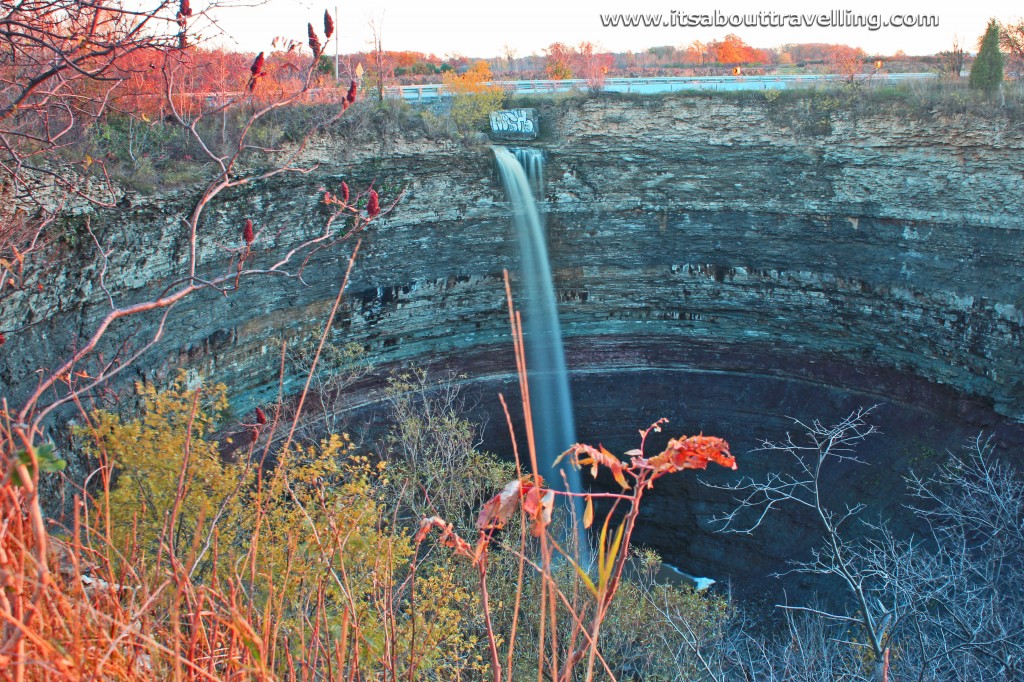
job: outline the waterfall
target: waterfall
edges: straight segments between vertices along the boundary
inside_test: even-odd
[[[538,149],[526,147],[512,150],[517,161],[521,165],[525,172],[536,201],[543,201],[543,189],[544,183],[543,166],[544,160],[543,153]],[[508,186],[506,183],[506,192]]]
[[[533,195],[541,195],[543,178],[543,154],[537,149],[517,149],[515,155],[504,147],[494,146],[494,150],[501,179],[511,206],[520,244],[522,292],[524,307],[524,342],[527,359],[529,388],[539,472],[554,489],[564,490],[563,471],[571,492],[581,492],[579,472],[566,464],[554,469],[554,459],[576,441],[571,396],[544,229]],[[582,526],[582,501],[576,497],[573,507],[576,514],[580,544],[580,558],[586,560],[588,553]]]

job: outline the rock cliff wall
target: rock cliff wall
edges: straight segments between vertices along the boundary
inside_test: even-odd
[[[939,450],[982,428],[996,431],[1005,446],[1020,445],[1024,406],[1022,335],[1024,312],[1024,125],[1003,115],[908,114],[896,103],[857,113],[820,107],[815,98],[778,101],[686,96],[637,98],[610,97],[554,103],[542,107],[549,242],[579,410],[581,438],[628,444],[629,435],[659,416],[670,416],[681,432],[714,431],[745,448],[786,428],[785,415],[806,418],[840,416],[859,405],[881,403],[882,421],[896,432],[876,456],[906,466],[924,445]],[[489,151],[409,138],[380,151],[324,141],[310,152],[321,168],[226,197],[208,211],[202,255],[209,275],[224,268],[223,244],[236,242],[246,215],[264,231],[255,256],[268,260],[323,226],[322,192],[337,185],[405,187],[400,206],[366,238],[332,340],[359,343],[380,368],[406,363],[447,365],[469,374],[489,400],[513,370],[501,270],[516,271],[516,242]],[[207,292],[176,307],[161,344],[137,365],[136,376],[161,379],[181,366],[228,383],[238,413],[277,395],[280,342],[301,343],[319,330],[342,278],[350,247],[315,253],[301,282],[282,278],[255,282],[230,297]],[[75,257],[46,291],[8,302],[6,314],[40,320],[0,349],[0,380],[15,399],[32,383],[34,371],[67,352],[104,312],[106,303],[88,243],[80,239]],[[194,199],[186,192],[93,218],[100,238],[114,247],[105,281],[125,301],[152,295],[183,275],[185,243],[177,220]],[[704,537],[700,515],[719,503],[682,483],[682,494],[651,508],[682,519],[671,532],[652,519],[652,537],[678,537],[680,558],[721,554],[721,543]],[[154,319],[120,326],[106,351],[152,331]],[[870,476],[851,486],[852,494],[868,494],[876,483]],[[790,553],[798,544],[758,549],[766,556]],[[726,570],[729,557],[719,556],[706,570]],[[371,386],[351,399],[372,403]]]

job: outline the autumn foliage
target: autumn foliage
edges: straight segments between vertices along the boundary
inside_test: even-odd
[[[118,68],[122,81],[113,91],[112,99],[118,110],[158,121],[165,110],[165,68],[173,69],[175,80],[174,99],[183,112],[195,112],[220,106],[232,97],[248,91],[257,103],[266,103],[299,91],[305,86],[304,68],[310,56],[298,54],[303,50],[291,44],[284,49],[254,54],[218,49],[193,48],[185,52],[168,55],[155,50],[134,52],[118,61]],[[332,88],[305,97],[307,101],[319,101],[333,97],[340,101],[346,92],[334,93]],[[333,82],[322,78],[321,86],[333,86]],[[310,48],[319,43],[315,41],[310,40]]]
[[[546,56],[545,76],[554,80],[562,80],[572,78],[586,79],[592,90],[599,90],[614,62],[612,55],[599,49],[597,45],[588,41],[582,41],[576,47],[559,42],[553,43],[544,49]]]
[[[573,62],[573,49],[565,44],[560,42],[556,42],[543,49],[547,57],[547,62],[545,68],[545,72],[548,78],[555,80],[562,80],[574,77]]]
[[[382,469],[357,457],[343,433],[300,443],[290,436],[257,452],[257,439],[278,425],[280,412],[259,411],[241,433],[257,432],[244,456],[229,458],[216,435],[226,403],[222,386],[208,390],[179,379],[166,391],[139,385],[143,416],[134,418],[92,408],[112,393],[107,384],[161,338],[172,307],[202,291],[236,295],[252,280],[271,274],[298,280],[310,252],[341,244],[393,208],[376,198],[372,217],[346,202],[332,207],[319,234],[294,238],[287,254],[255,253],[260,237],[251,217],[234,216],[242,244],[221,243],[211,235],[203,211],[226,190],[313,169],[298,158],[310,138],[341,118],[344,89],[330,89],[328,115],[303,124],[286,146],[268,144],[259,125],[286,107],[314,102],[318,61],[301,54],[301,46],[261,56],[171,49],[158,41],[137,42],[113,29],[139,27],[140,17],[105,3],[54,3],[18,7],[18,11],[78,12],[122,43],[89,45],[89,30],[50,47],[62,51],[56,76],[67,66],[77,82],[43,88],[51,61],[34,62],[44,76],[24,93],[26,102],[45,94],[38,111],[54,106],[73,118],[52,140],[36,137],[19,150],[54,168],[45,184],[24,164],[8,180],[26,186],[74,190],[76,200],[112,209],[118,199],[103,160],[86,153],[80,162],[67,161],[92,134],[109,137],[118,127],[129,136],[128,158],[139,167],[153,163],[143,142],[151,135],[176,134],[201,155],[207,178],[188,212],[176,215],[174,237],[184,243],[183,275],[149,293],[107,290],[102,239],[87,229],[104,260],[96,265],[106,300],[27,391],[19,405],[0,404],[0,678],[17,680],[293,679],[297,651],[304,670],[349,670],[353,680],[371,664],[398,671],[441,665],[451,629],[425,627],[422,614],[384,606],[392,595],[417,601],[416,592],[444,595],[435,613],[457,630],[463,604],[475,598],[434,568],[411,576],[409,536],[399,528],[386,528],[372,482]],[[40,491],[66,466],[71,439],[52,442],[50,415],[62,408],[76,412],[83,478],[51,483],[69,493],[66,508]],[[154,322],[108,355],[103,349],[108,331],[155,312]],[[64,205],[35,213],[35,256],[53,256],[47,223]],[[192,9],[186,0],[174,3],[178,44],[185,46]],[[458,640],[451,658],[462,671],[470,640]],[[391,638],[359,635],[362,619]],[[18,105],[10,100],[6,120],[21,126]],[[12,261],[1,258],[0,294]],[[27,254],[12,244],[19,273]],[[49,27],[58,33],[77,24],[69,19]],[[302,533],[310,528],[319,541],[310,544]],[[369,605],[383,588],[380,610]],[[0,32],[8,47],[18,36]],[[101,190],[88,195],[92,179]],[[339,284],[338,306],[348,274]],[[77,100],[77,111],[60,103]],[[351,269],[358,247],[347,258]]]
[[[848,79],[852,80],[854,76],[864,71],[865,54],[863,50],[843,45],[835,45],[829,50],[826,61],[830,72],[844,76]]]
[[[560,456],[575,468],[588,470],[595,479],[603,469],[609,471],[623,493],[577,493],[557,491],[546,486],[542,478],[533,474],[522,476],[510,482],[483,506],[476,522],[478,536],[475,544],[461,537],[450,523],[437,516],[423,518],[415,542],[423,543],[433,530],[439,531],[439,543],[472,562],[479,572],[481,593],[487,592],[487,560],[496,532],[504,528],[518,510],[524,532],[541,539],[541,557],[536,562],[521,558],[543,572],[550,569],[552,548],[573,567],[592,599],[585,603],[575,601],[570,609],[574,624],[570,642],[580,641],[561,653],[551,651],[549,673],[552,679],[567,682],[575,678],[575,667],[587,657],[586,679],[592,679],[598,655],[598,644],[601,628],[623,579],[623,572],[630,553],[630,541],[638,516],[643,495],[661,476],[687,469],[705,469],[710,462],[735,470],[736,463],[725,440],[701,435],[671,439],[664,450],[648,459],[643,450],[649,434],[660,431],[667,420],[661,419],[642,432],[640,448],[625,453],[628,459],[622,460],[604,448],[576,443]],[[581,494],[587,500],[581,525],[588,529],[595,523],[594,498],[613,503],[600,528],[596,565],[593,569],[581,562],[581,555],[568,553],[550,533],[557,497],[570,497]],[[493,680],[502,680],[502,660],[486,597],[482,600],[488,632]],[[628,506],[615,531],[611,530],[615,510],[620,502]],[[568,599],[553,584],[547,597],[555,604]],[[536,606],[541,615],[542,631],[547,605],[542,603]],[[514,632],[508,645],[510,653],[515,646]],[[537,666],[544,671],[543,655]]]
[[[491,83],[492,75],[489,67],[485,61],[478,61],[462,75],[451,72],[445,73],[443,79],[444,87],[452,96],[450,117],[458,131],[467,132],[484,122],[491,111],[498,109],[505,96],[503,90]]]
[[[710,61],[728,65],[737,64],[770,63],[770,59],[765,51],[751,47],[735,34],[730,34],[720,41],[712,41],[706,44],[706,49],[710,57]]]

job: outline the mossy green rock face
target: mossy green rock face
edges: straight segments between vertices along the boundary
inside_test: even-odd
[[[586,388],[577,398],[581,437],[603,439],[585,421],[631,434],[679,402],[673,431],[725,428],[743,433],[714,433],[750,445],[758,437],[778,437],[784,414],[807,419],[848,411],[869,400],[910,410],[892,421],[906,465],[913,442],[954,449],[963,434],[996,427],[1005,443],[1021,442],[1015,423],[1024,420],[1024,222],[1024,126],[1008,117],[925,113],[913,118],[898,101],[856,111],[828,110],[828,130],[807,127],[821,112],[802,98],[784,102],[693,97],[601,98],[543,106],[549,246],[573,381]],[[401,363],[447,365],[501,386],[513,366],[501,270],[516,271],[517,256],[507,208],[489,152],[409,138],[379,151],[324,141],[309,152],[322,165],[312,174],[284,176],[219,201],[205,216],[202,249],[206,275],[229,267],[222,245],[238,243],[243,219],[251,216],[261,234],[254,245],[257,262],[271,262],[324,225],[323,193],[345,179],[354,192],[375,180],[385,205],[404,187],[400,205],[365,239],[331,340],[362,345],[380,370]],[[227,383],[238,415],[277,395],[281,343],[300,344],[321,329],[342,278],[352,244],[314,253],[299,279],[254,279],[229,296],[208,292],[175,307],[159,345],[138,362],[130,378],[168,379],[182,366]],[[5,317],[39,323],[9,337],[0,354],[0,382],[13,403],[34,383],[37,368],[54,365],[108,309],[87,244],[43,293],[5,301]],[[183,275],[186,243],[180,220],[196,191],[175,197],[134,201],[135,207],[94,217],[100,238],[113,250],[105,281],[120,303],[151,297]],[[139,344],[155,329],[155,317],[117,327],[105,342],[108,356],[122,343]],[[621,393],[586,377],[605,377],[636,395],[627,405]],[[372,403],[371,382],[351,394],[356,404]],[[676,382],[637,380],[644,370]],[[293,391],[301,377],[287,375],[284,386]],[[684,516],[678,497],[666,510]],[[889,490],[900,483],[890,469]],[[852,490],[870,489],[867,477]]]

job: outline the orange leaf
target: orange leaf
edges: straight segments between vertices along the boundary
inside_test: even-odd
[[[624,490],[628,490],[630,486],[625,477],[626,465],[602,446],[598,449],[582,444],[575,444],[569,450],[574,456],[579,467],[589,466],[591,475],[596,478],[600,465],[610,469],[615,480]]]
[[[523,495],[523,513],[533,520],[532,534],[539,538],[544,532],[551,521],[555,495],[554,491],[549,489],[545,490],[536,486],[530,486]]]
[[[647,462],[659,473],[670,473],[685,469],[705,469],[710,461],[725,467],[735,470],[737,466],[734,458],[730,453],[728,443],[721,438],[700,435],[677,439],[671,439],[665,450]]]
[[[464,556],[476,562],[487,546],[482,542],[476,548],[458,535],[451,525],[438,516],[433,516],[421,519],[420,526],[414,538],[414,542],[418,544],[424,541],[431,531],[436,528],[441,531],[440,541],[445,546],[454,549],[456,553]]]
[[[587,501],[583,518],[583,524],[585,528],[589,528],[592,526],[594,513],[592,497],[589,495],[586,497]]]

